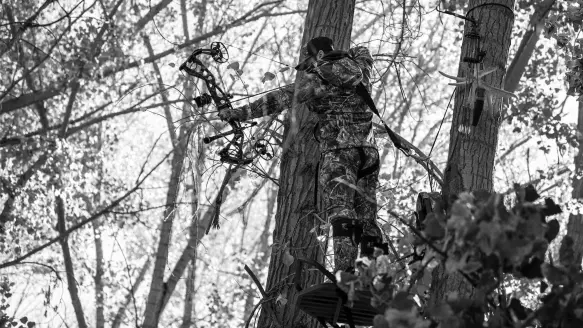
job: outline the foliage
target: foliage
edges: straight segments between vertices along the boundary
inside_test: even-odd
[[[375,328],[386,327],[489,327],[493,328],[518,327],[579,327],[583,322],[583,272],[581,268],[581,255],[574,252],[572,239],[566,236],[561,243],[558,262],[545,263],[545,256],[550,242],[556,238],[559,232],[558,220],[548,218],[561,213],[561,209],[549,198],[542,200],[532,185],[525,188],[515,185],[516,200],[509,207],[501,194],[483,192],[463,193],[458,196],[445,213],[440,211],[429,214],[418,230],[409,224],[416,236],[415,248],[423,248],[424,257],[420,260],[414,260],[408,265],[415,272],[407,283],[396,283],[400,280],[398,260],[389,261],[390,256],[377,252],[375,260],[359,259],[356,264],[359,269],[359,275],[341,272],[337,273],[339,287],[347,292],[349,300],[354,297],[354,290],[365,289],[370,290],[374,296],[371,304],[385,315],[375,317]],[[449,274],[461,273],[476,288],[471,297],[461,297],[451,292],[446,300],[428,301],[418,287],[426,283],[422,278],[430,274],[436,263],[441,263]],[[526,308],[519,299],[507,294],[502,286],[506,275],[540,282],[540,307],[533,309]]]
[[[583,1],[578,0],[572,1],[565,1],[561,3],[562,11],[551,14],[547,20],[545,27],[545,35],[556,40],[557,47],[562,50],[566,59],[567,72],[566,73],[566,81],[568,85],[568,94],[581,97],[583,94],[583,38],[579,37],[580,31],[583,24]]]
[[[240,14],[268,1],[174,1],[162,9],[164,1],[52,1],[29,25],[23,24],[45,1],[5,0],[0,7],[0,182],[0,210],[9,214],[5,234],[0,233],[0,265],[42,247],[56,236],[55,196],[64,198],[68,228],[98,213],[134,186],[135,179],[173,149],[168,135],[188,120],[202,134],[192,133],[187,163],[181,174],[166,276],[186,249],[189,231],[198,229],[208,209],[212,207],[226,167],[218,164],[216,151],[225,144],[196,145],[201,138],[224,128],[213,116],[214,108],[196,109],[185,96],[185,77],[178,73],[178,66],[193,49],[221,39],[227,44],[232,62],[210,66],[235,99],[293,82],[293,71],[282,67],[281,62],[292,66],[297,57],[307,1],[286,1],[273,12],[260,10],[244,17],[259,19],[228,29],[226,24],[243,18]],[[443,83],[436,83],[435,71],[455,68],[462,35],[459,23],[418,2],[407,3],[406,24],[402,24],[401,2],[357,1],[352,41],[386,56],[376,56],[373,95],[388,122],[438,163],[446,160],[450,112],[446,107],[450,94]],[[247,319],[248,310],[258,299],[251,281],[239,270],[243,263],[251,264],[262,281],[267,271],[270,251],[296,252],[293,244],[272,237],[275,192],[262,187],[277,181],[277,155],[270,161],[259,161],[253,171],[239,170],[226,189],[221,220],[222,230],[212,232],[200,241],[191,279],[195,281],[193,320],[200,326],[238,326]],[[94,317],[100,305],[96,302],[98,263],[102,263],[103,307],[107,323],[121,311],[121,324],[138,325],[143,315],[152,271],[143,262],[153,254],[168,190],[171,162],[167,159],[139,189],[92,222],[68,235],[81,301],[87,318]],[[540,96],[538,85],[557,85],[553,77],[563,71],[549,51],[528,68],[525,87],[510,114],[522,130],[502,134],[502,143],[539,132],[557,139],[573,131],[560,124],[560,99]],[[393,275],[390,283],[373,280],[369,283],[396,293],[407,289],[423,298],[431,279],[428,268],[435,266],[436,261],[419,260],[407,266],[401,258],[423,258],[429,254],[437,255],[419,241],[411,246],[411,237],[404,224],[382,211],[379,219],[398,253],[376,261]],[[14,313],[13,323],[24,316],[57,320],[46,324],[76,326],[65,284],[56,284],[43,298],[43,285],[52,271],[38,265],[30,270],[17,266],[0,269],[15,283],[2,304],[16,304],[16,295],[30,305],[31,313]],[[389,146],[382,148],[381,187],[378,194],[379,205],[403,216],[410,211],[411,198],[428,185],[424,170],[395,154]],[[182,275],[159,324],[172,327],[183,315],[186,275]],[[50,246],[33,255],[36,261],[63,272],[61,248]],[[388,316],[392,323],[419,321],[426,313],[410,308],[393,308]],[[279,144],[282,138],[281,118],[275,118],[276,126],[261,121],[246,140],[262,135],[264,128]],[[511,155],[499,165],[509,164],[510,170],[498,170],[497,182],[510,179],[502,174],[511,171],[511,178],[529,179]],[[475,263],[453,247],[449,266],[470,270]],[[10,111],[8,105],[43,95],[47,97]],[[460,11],[466,1],[449,1],[440,8]],[[416,298],[403,293],[392,295],[391,301]],[[149,55],[144,39],[149,37],[155,57]],[[9,194],[16,197],[11,210],[5,204]],[[104,247],[102,259],[96,253],[98,239]],[[182,17],[188,24],[189,36],[182,32]],[[385,146],[387,136],[377,135],[379,145]],[[108,17],[117,3],[122,4],[113,17]],[[6,8],[12,8],[14,23],[9,20]],[[292,303],[279,293],[278,303]],[[468,232],[449,241],[466,240]],[[571,139],[564,139],[564,148],[572,147]],[[544,181],[551,184],[561,180],[552,177]],[[540,236],[528,235],[531,239],[543,243]],[[60,133],[68,118],[67,134]],[[24,32],[17,38],[13,37],[20,27]],[[442,219],[435,219],[432,224],[444,225]],[[181,119],[183,107],[190,114]],[[488,229],[501,228],[489,222]],[[528,7],[535,2],[519,2]],[[195,87],[194,97],[202,92]],[[521,271],[513,266],[506,271]],[[557,12],[559,27],[562,13]]]
[[[36,323],[31,321],[25,316],[19,319],[12,317],[8,315],[9,301],[12,296],[11,289],[15,284],[14,282],[10,282],[7,277],[2,277],[0,280],[0,328],[6,328],[10,327],[21,328],[32,328],[36,326]]]

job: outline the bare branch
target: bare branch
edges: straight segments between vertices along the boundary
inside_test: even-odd
[[[269,16],[269,12],[264,12],[262,13],[243,20],[240,18],[230,23],[220,26],[215,27],[212,31],[203,34],[165,51],[143,59],[138,60],[123,66],[107,70],[103,73],[102,77],[106,77],[125,70],[138,67],[144,64],[150,63],[174,53],[178,50],[180,50],[204,41],[209,38],[223,33],[231,28],[243,25],[257,20],[263,17]],[[280,16],[292,14],[296,12],[287,12],[275,14],[271,16]],[[258,9],[253,9],[242,16],[246,17]]]
[[[103,209],[74,225],[70,228],[63,232],[63,236],[66,236],[75,231],[83,227],[87,224],[99,218],[110,211],[117,206],[124,200],[140,188],[147,178],[162,165],[173,152],[171,151],[163,157],[142,179],[137,182],[137,184],[121,196],[116,199]],[[43,245],[37,247],[23,255],[20,256],[14,259],[0,264],[0,269],[6,268],[17,264],[37,253],[52,245],[60,240],[62,236],[58,236],[51,239]]]
[[[151,6],[149,12],[136,23],[134,31],[134,35],[136,34],[144,28],[147,24],[149,22],[161,11],[169,5],[172,1],[173,0],[163,0],[152,8]]]
[[[20,26],[16,32],[8,42],[5,49],[0,53],[0,57],[3,57],[4,54],[9,51],[12,47],[20,38],[27,28],[31,27],[33,23],[44,9],[53,2],[56,0],[46,0],[36,12],[31,16]]]
[[[126,310],[130,302],[133,298],[139,287],[144,280],[146,274],[151,264],[151,259],[152,258],[148,257],[142,267],[133,285],[130,280],[131,287],[125,297],[124,301],[118,310],[115,316],[111,328],[117,328],[121,327],[122,321]]]

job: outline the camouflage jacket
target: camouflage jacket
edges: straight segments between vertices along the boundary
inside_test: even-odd
[[[355,88],[361,81],[370,93],[370,77],[373,60],[367,48],[363,47],[354,47],[347,52],[349,56],[333,61],[327,61],[325,57],[318,62],[312,73],[306,73],[298,89],[297,96],[298,103],[305,103],[309,109],[320,118],[315,133],[316,138],[320,142],[322,151],[344,148],[359,147],[375,147],[372,132],[372,120],[373,114],[361,97],[355,93]],[[266,94],[259,99],[249,104],[235,109],[222,118],[232,118],[245,120],[278,113],[291,107],[295,87],[293,84],[284,88]]]

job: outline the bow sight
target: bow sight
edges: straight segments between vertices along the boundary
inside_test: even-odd
[[[230,58],[227,50],[223,43],[219,42],[212,42],[210,48],[195,49],[186,61],[180,65],[179,70],[183,70],[189,75],[203,80],[207,86],[208,92],[196,97],[193,99],[197,107],[203,107],[214,102],[219,112],[233,109],[231,102],[232,95],[225,93],[216,82],[215,78],[205,65],[196,57],[201,54],[210,55],[216,63],[224,63]],[[221,162],[239,165],[246,165],[252,163],[254,157],[245,157],[243,153],[244,137],[243,130],[258,123],[252,122],[243,127],[239,120],[231,119],[226,122],[232,127],[232,130],[209,137],[203,138],[203,142],[208,143],[227,136],[234,135],[225,147],[218,152]],[[258,156],[264,157],[272,157],[267,151],[267,147],[265,143],[256,143],[255,150]]]

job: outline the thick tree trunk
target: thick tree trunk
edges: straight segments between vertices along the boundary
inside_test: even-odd
[[[291,124],[285,128],[286,140],[281,162],[278,201],[273,239],[274,243],[271,256],[266,290],[270,292],[270,297],[282,294],[288,301],[285,306],[279,306],[272,302],[264,303],[260,317],[258,327],[270,327],[279,323],[284,327],[316,327],[317,322],[295,307],[297,292],[293,287],[289,277],[293,277],[294,268],[286,266],[283,261],[287,246],[293,256],[301,256],[320,261],[323,255],[315,234],[311,231],[313,227],[319,225],[318,220],[314,215],[317,210],[314,199],[316,176],[316,167],[320,153],[312,132],[317,118],[304,106],[298,106],[295,102],[289,114]],[[326,36],[332,38],[339,49],[348,49],[350,38],[355,5],[355,0],[322,1],[310,0],[306,20],[302,44],[317,36]],[[321,281],[321,275],[309,273],[303,276],[303,285],[307,286]],[[276,319],[269,313],[275,313]],[[266,306],[271,309],[266,312]]]
[[[573,179],[572,188],[573,186],[572,195],[573,199],[579,200],[583,199],[583,127],[583,102],[580,101],[578,111],[578,132],[582,134],[579,135],[579,141],[578,152],[575,158],[575,174]],[[583,214],[570,214],[567,226],[567,235],[573,237],[575,254],[580,257],[583,253]]]
[[[500,121],[501,98],[494,98],[490,107],[485,101],[484,109],[479,122],[473,131],[466,133],[460,132],[460,126],[471,126],[473,107],[473,88],[458,88],[456,95],[452,124],[450,132],[450,145],[443,192],[446,199],[463,191],[480,190],[493,191],[493,171]],[[486,53],[483,63],[484,69],[497,68],[495,72],[486,76],[482,80],[487,84],[494,87],[502,88],[511,39],[511,31],[513,26],[514,16],[511,9],[514,8],[514,0],[469,0],[469,6],[470,16],[479,22],[478,31],[481,37],[481,47]],[[459,274],[447,275],[441,266],[434,270],[431,291],[432,303],[445,298],[448,292],[458,292],[460,296],[471,296],[473,291],[471,285]],[[469,46],[468,38],[464,38],[458,72],[458,76],[465,77],[472,73],[461,59],[470,55],[471,50]],[[465,21],[465,33],[469,32],[472,27],[472,22]]]

